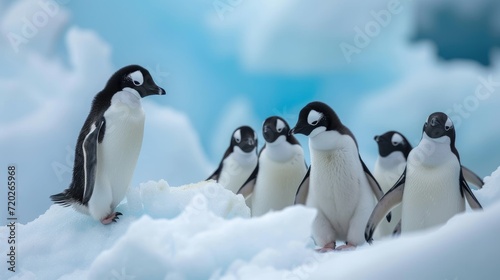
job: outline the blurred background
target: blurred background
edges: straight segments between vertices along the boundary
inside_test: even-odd
[[[17,209],[19,219],[24,223],[33,220],[51,205],[49,195],[60,192],[70,184],[76,139],[89,110],[92,99],[115,70],[129,64],[139,64],[149,69],[157,83],[166,89],[167,96],[152,96],[143,100],[146,117],[145,138],[131,187],[138,187],[141,182],[163,179],[176,186],[203,180],[216,168],[228,144],[233,130],[240,125],[249,125],[259,132],[259,140],[262,147],[261,124],[270,115],[282,115],[293,127],[301,108],[311,101],[318,100],[328,103],[357,137],[361,155],[368,166],[372,169],[378,152],[373,136],[391,130],[399,130],[416,146],[420,140],[422,126],[429,114],[441,110],[453,119],[457,132],[457,146],[463,163],[484,178],[500,165],[500,67],[500,2],[493,0],[431,0],[409,1],[381,0],[368,1],[314,0],[245,0],[139,1],[0,0],[0,147],[1,185],[7,182],[7,165],[15,164],[18,170]],[[307,138],[299,137],[308,158]],[[7,199],[6,188],[2,188],[2,201]]]

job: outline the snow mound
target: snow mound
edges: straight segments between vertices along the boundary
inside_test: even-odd
[[[207,279],[218,276],[230,269],[235,269],[246,263],[265,265],[287,269],[300,265],[303,254],[312,254],[304,249],[310,245],[310,227],[316,211],[302,207],[293,207],[284,211],[257,219],[249,219],[250,211],[241,195],[236,195],[211,180],[179,187],[170,187],[166,181],[161,180],[157,182],[150,181],[130,191],[125,202],[118,206],[116,210],[123,213],[118,222],[109,226],[104,226],[90,217],[78,213],[72,209],[54,205],[34,221],[17,227],[17,269],[15,275],[3,268],[0,279],[71,279],[166,279]],[[3,226],[0,230],[1,236],[6,236],[7,228]],[[2,256],[5,253],[2,245]]]
[[[500,222],[500,167],[486,178],[484,188],[473,191],[483,206],[484,211],[468,211],[453,218],[441,227],[406,235],[398,238],[377,241],[371,246],[366,244],[350,252],[316,253],[310,235],[312,222],[317,211],[301,206],[295,206],[252,219],[242,196],[234,194],[213,181],[208,181],[171,188],[165,180],[145,182],[130,191],[126,200],[116,209],[124,214],[116,224],[106,226],[69,208],[53,206],[37,219],[27,224],[17,226],[17,272],[13,274],[3,267],[0,273],[0,279],[249,279],[285,279],[290,280],[313,279],[424,279],[491,279],[500,274],[500,269],[496,260],[500,259]],[[0,234],[4,243],[8,228],[1,227]],[[6,255],[3,245],[1,255]]]

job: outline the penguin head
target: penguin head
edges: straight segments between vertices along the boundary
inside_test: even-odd
[[[423,133],[429,137],[429,138],[434,140],[438,142],[446,141],[448,139],[453,144],[455,140],[455,131],[453,123],[451,119],[444,113],[440,112],[437,112],[430,115],[424,125],[423,129]]]
[[[267,143],[274,143],[279,137],[286,139],[294,136],[289,136],[290,128],[288,124],[283,118],[277,116],[273,116],[268,118],[264,121],[262,130],[264,138]]]
[[[296,133],[303,134],[309,137],[313,137],[325,131],[336,130],[341,129],[343,126],[335,112],[327,104],[320,102],[311,102],[304,107],[300,112],[299,117],[297,123],[290,133]]]
[[[253,151],[257,146],[257,135],[251,127],[247,126],[241,126],[234,131],[231,140],[231,147],[238,147],[242,151],[246,153],[249,153]]]
[[[148,70],[138,65],[129,65],[118,70],[109,80],[106,87],[112,92],[114,93],[119,91],[128,90],[138,94],[141,97],[145,97],[151,95],[165,95],[166,93],[164,89],[160,87],[154,82],[152,77]]]
[[[373,137],[378,146],[379,154],[382,157],[386,157],[392,153],[398,151],[402,152],[406,159],[412,148],[411,144],[409,142],[401,133],[394,131],[389,131],[381,135]]]

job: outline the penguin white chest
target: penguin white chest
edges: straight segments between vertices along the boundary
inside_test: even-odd
[[[254,150],[248,153],[243,152],[239,147],[235,146],[233,151],[223,162],[223,167],[221,173],[219,177],[218,182],[236,194],[241,187],[252,173],[256,166],[258,161],[258,158]]]
[[[338,240],[343,240],[355,245],[362,244],[364,240],[363,232],[369,217],[375,205],[375,198],[372,193],[367,179],[362,167],[354,140],[349,136],[340,134],[335,131],[326,131],[310,139],[311,163],[310,186],[306,205],[317,208],[319,212],[313,226],[313,236],[317,244],[321,246],[331,241]]]
[[[109,207],[112,209],[118,205],[124,197],[128,189],[135,168],[142,144],[143,137],[145,116],[139,98],[132,93],[123,91],[115,94],[111,101],[111,105],[105,113],[104,117],[106,121],[105,133],[103,141],[98,146],[96,184],[93,191],[98,193],[92,196],[102,201],[103,207]]]
[[[373,175],[379,184],[384,193],[391,189],[403,173],[406,166],[406,160],[402,152],[396,151],[385,157],[378,157],[375,166]],[[375,234],[376,238],[383,236],[390,236],[401,219],[401,205],[398,205],[391,210],[392,218],[390,223],[385,219],[382,220],[379,225]]]
[[[380,186],[383,192],[386,193],[397,181],[403,173],[406,166],[406,160],[402,152],[397,151],[390,154],[386,157],[378,157],[375,166],[373,174]]]
[[[460,174],[460,164],[452,152],[438,154],[441,163],[429,166],[419,160],[418,148],[410,153],[408,160],[405,186],[402,203],[402,232],[406,232],[428,228],[444,224],[452,217],[458,213],[465,211],[465,201],[460,192],[459,178]]]
[[[334,152],[324,152],[311,150],[311,163],[310,186],[309,194],[306,205],[316,207],[322,210],[328,217],[333,227],[342,232],[347,232],[347,227],[352,216],[358,204],[360,196],[360,185],[359,176],[351,169],[353,164],[349,159]]]
[[[292,145],[284,143],[287,147],[289,154],[289,158],[282,157],[277,160],[272,155],[274,147],[268,147],[263,150],[259,158],[259,171],[252,197],[252,216],[259,216],[264,214],[271,210],[280,210],[288,206],[293,205],[297,189],[300,183],[307,171],[305,164],[303,152],[302,148],[298,145]],[[280,157],[285,153],[281,152]]]

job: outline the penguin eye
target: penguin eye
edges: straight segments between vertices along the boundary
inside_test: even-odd
[[[453,127],[453,123],[450,118],[448,118],[445,124],[445,130],[448,131]]]
[[[241,141],[241,132],[239,129],[234,133],[233,137],[237,143],[240,143]]]
[[[395,146],[396,146],[403,142],[403,140],[402,136],[396,133],[392,136],[391,141],[394,147]]]
[[[143,84],[144,80],[144,78],[141,72],[141,71],[138,70],[134,72],[129,74],[127,77],[129,79],[130,79],[135,86],[139,86]]]
[[[279,119],[277,119],[276,125],[276,129],[278,133],[281,133],[285,127],[285,123],[281,120]]]
[[[311,110],[309,113],[308,118],[307,120],[309,124],[314,126],[318,125],[319,121],[323,118],[323,114],[314,110]]]

